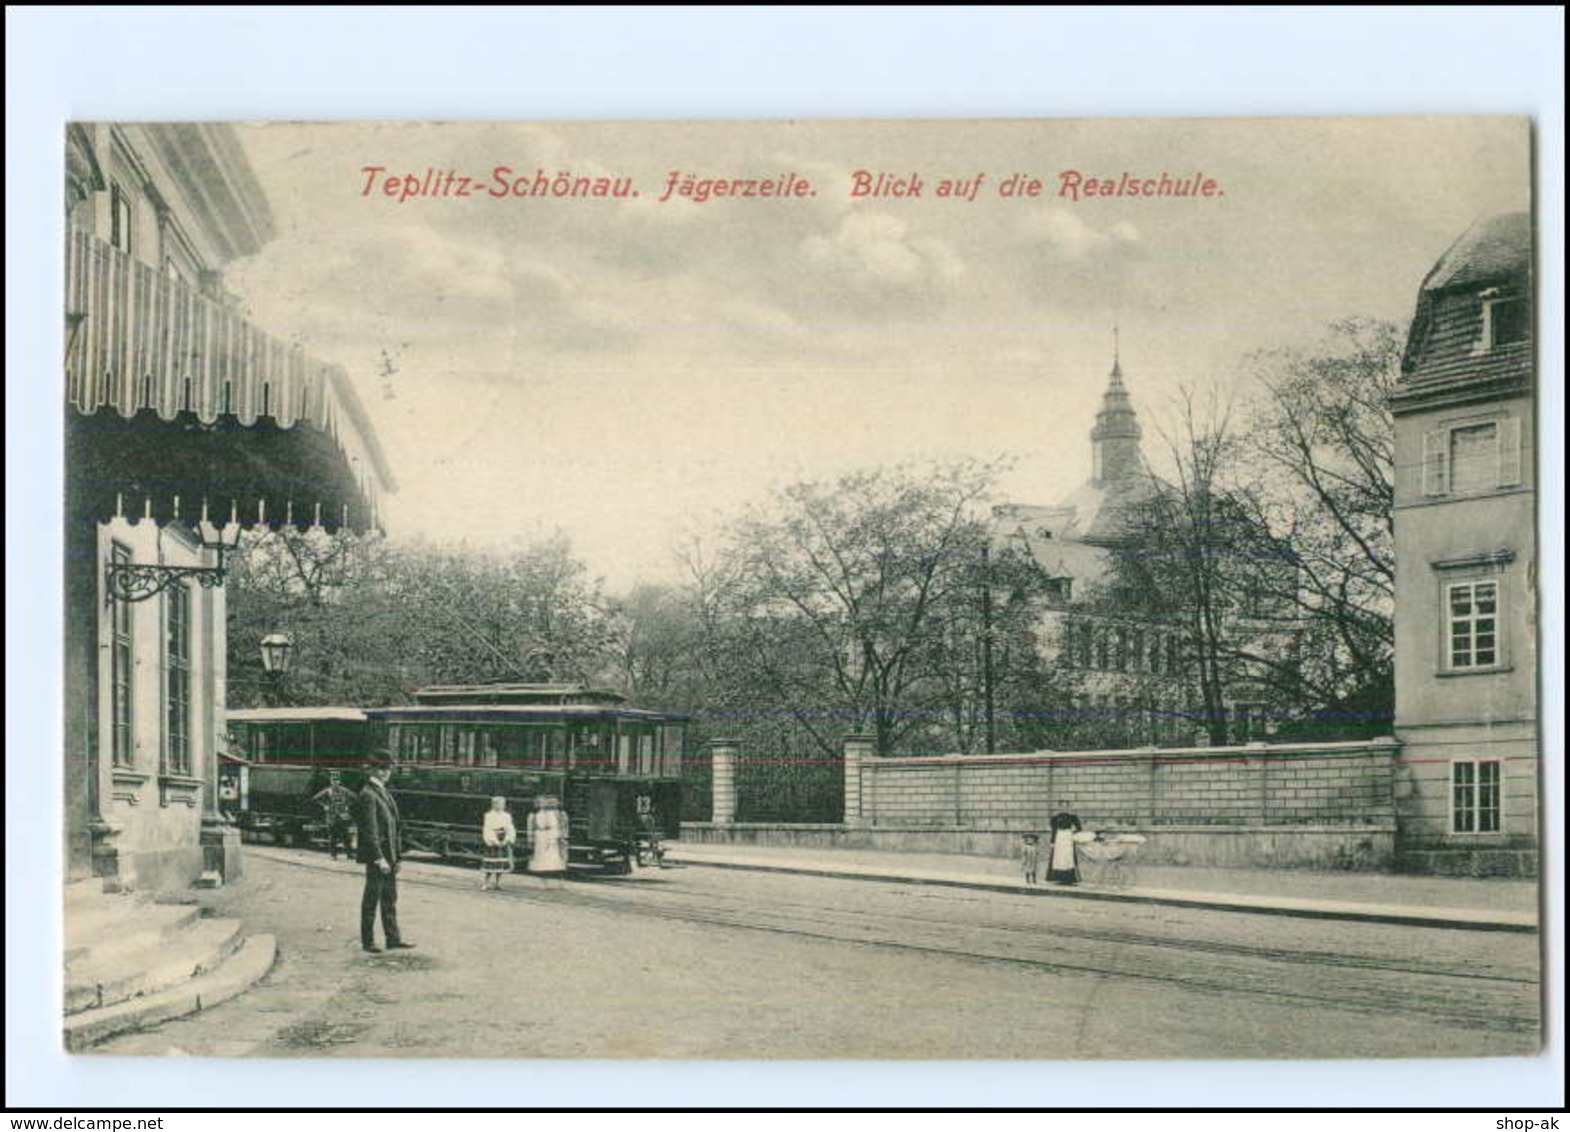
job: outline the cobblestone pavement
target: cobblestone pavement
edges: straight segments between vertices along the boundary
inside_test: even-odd
[[[258,986],[229,1004],[97,1047],[104,1054],[297,1057],[798,1058],[1107,1058],[1464,1056],[1532,1053],[1539,1043],[1538,940],[1526,935],[1295,920],[1156,906],[1047,901],[1003,893],[693,868],[645,871],[629,878],[585,877],[548,887],[531,877],[511,877],[502,893],[480,892],[474,872],[433,863],[407,863],[401,884],[400,915],[417,950],[372,956],[357,947],[358,868],[313,852],[252,848],[244,882],[208,896],[214,908],[279,937],[280,961]]]

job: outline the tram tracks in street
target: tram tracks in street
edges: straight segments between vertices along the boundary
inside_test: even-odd
[[[767,899],[745,899],[622,878],[597,878],[554,889],[508,888],[493,896],[539,905],[646,916],[663,920],[1030,968],[1052,974],[1138,980],[1206,994],[1244,995],[1309,1007],[1378,1014],[1420,1015],[1454,1025],[1513,1033],[1535,1032],[1540,1025],[1537,978],[1481,969],[1461,961],[1442,962],[1276,947],[1099,926],[1005,923],[992,914],[980,921],[870,908],[863,898],[852,908],[837,908],[774,895]],[[461,891],[469,887],[467,872],[444,875],[439,865],[423,862],[420,872],[403,876],[404,884]],[[288,853],[268,856],[299,868],[334,869]]]

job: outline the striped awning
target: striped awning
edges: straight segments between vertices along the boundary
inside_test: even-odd
[[[226,525],[368,530],[378,526],[378,497],[395,486],[370,420],[345,373],[262,331],[227,304],[172,275],[155,270],[85,231],[73,230],[67,236],[66,483],[71,516]]]

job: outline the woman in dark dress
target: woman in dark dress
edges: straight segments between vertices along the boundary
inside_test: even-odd
[[[1078,816],[1061,808],[1050,820],[1052,838],[1047,881],[1072,886],[1080,881],[1077,867],[1075,835],[1081,831],[1082,826]]]

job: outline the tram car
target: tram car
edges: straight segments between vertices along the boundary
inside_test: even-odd
[[[316,797],[329,786],[335,770],[343,787],[356,792],[363,786],[365,754],[386,742],[365,710],[354,707],[298,707],[231,710],[227,715],[228,752],[220,767],[219,791],[225,808],[239,827],[243,837],[254,840],[264,836],[283,845],[309,844],[326,836],[325,814]]]
[[[569,864],[628,873],[638,864],[659,864],[665,841],[679,836],[682,758],[688,717],[630,707],[620,695],[577,684],[435,686],[417,691],[413,705],[375,708],[262,709],[229,713],[230,735],[244,763],[239,818],[242,830],[292,844],[315,840],[326,834],[318,796],[336,769],[343,785],[356,792],[363,783],[363,758],[372,749],[388,747],[398,767],[390,785],[399,805],[406,848],[432,852],[451,859],[472,860],[481,856],[481,822],[493,796],[505,797],[524,841],[527,818],[539,796],[557,797],[569,818]]]

